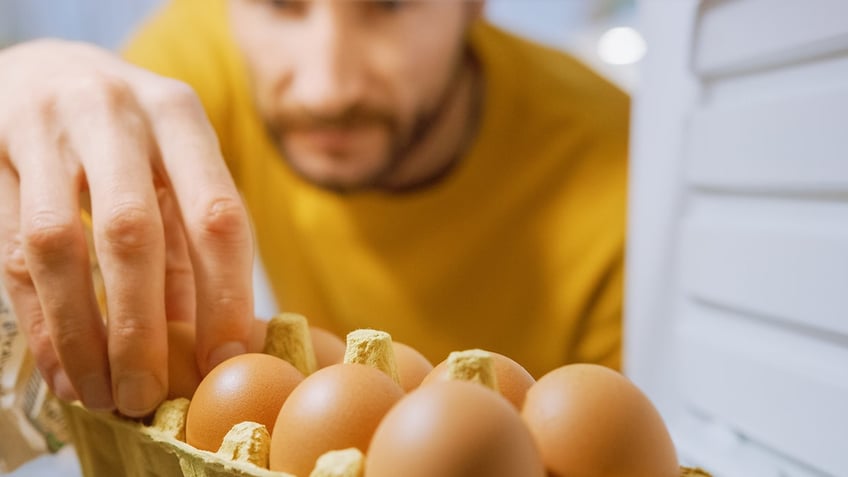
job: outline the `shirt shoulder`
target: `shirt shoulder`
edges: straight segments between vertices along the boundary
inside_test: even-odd
[[[482,21],[472,34],[472,41],[490,77],[508,78],[497,82],[502,95],[509,95],[513,115],[526,118],[528,128],[543,128],[547,123],[552,127],[580,127],[583,131],[598,135],[626,137],[629,119],[629,98],[626,93],[574,56],[564,51],[539,44],[512,34]]]

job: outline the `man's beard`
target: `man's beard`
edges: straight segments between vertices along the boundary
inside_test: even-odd
[[[270,135],[284,159],[295,173],[311,183],[336,192],[347,193],[368,189],[404,189],[417,186],[419,182],[429,182],[429,178],[423,178],[414,184],[406,184],[400,187],[389,185],[389,180],[407,160],[418,146],[427,139],[439,120],[441,120],[452,101],[456,99],[456,93],[460,86],[459,79],[465,66],[461,58],[434,104],[420,108],[413,116],[407,126],[394,114],[390,111],[364,104],[356,104],[348,108],[340,114],[332,116],[320,115],[301,108],[288,107],[273,118],[265,117],[265,123]],[[286,132],[325,128],[336,128],[343,130],[357,127],[376,127],[385,132],[389,142],[380,160],[373,163],[379,166],[355,180],[321,179],[309,174],[300,167],[285,139]],[[332,155],[332,151],[322,153]]]
[[[286,161],[293,171],[306,180],[321,187],[338,192],[352,192],[357,190],[378,187],[382,181],[396,169],[402,161],[406,150],[420,140],[418,134],[425,134],[430,127],[423,123],[427,119],[417,117],[412,126],[403,128],[395,116],[364,106],[356,105],[336,116],[331,117],[317,115],[304,110],[294,111],[290,109],[272,120],[265,119],[269,132],[282,157]],[[374,162],[378,167],[364,175],[353,180],[348,180],[337,178],[321,178],[307,172],[302,166],[304,158],[297,157],[285,139],[287,133],[300,130],[305,131],[326,128],[338,129],[344,131],[350,128],[366,128],[378,129],[388,138],[387,146],[378,161]],[[333,156],[346,154],[329,150],[316,153],[342,161],[344,157]]]

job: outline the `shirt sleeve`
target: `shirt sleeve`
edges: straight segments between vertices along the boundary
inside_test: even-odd
[[[587,312],[584,316],[583,327],[575,338],[575,347],[570,362],[583,362],[600,364],[618,370],[622,368],[622,325],[624,281],[623,243],[621,253],[614,256],[605,271],[601,279],[594,295],[590,300]]]

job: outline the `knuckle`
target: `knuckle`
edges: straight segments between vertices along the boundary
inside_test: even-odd
[[[216,310],[219,314],[221,313],[233,316],[240,316],[246,310],[250,310],[252,306],[252,299],[248,296],[242,296],[231,293],[220,293],[211,300],[212,309]]]
[[[53,351],[53,345],[50,339],[49,331],[43,319],[36,319],[29,322],[25,332],[27,335],[30,348],[36,359],[44,359],[52,355]]]
[[[181,81],[169,79],[165,79],[156,83],[158,84],[148,95],[148,103],[154,112],[158,115],[164,115],[183,114],[202,111],[202,106],[195,92],[191,86]]]
[[[29,336],[31,340],[41,342],[49,342],[49,330],[46,322],[42,315],[36,314],[39,316],[30,316],[25,321],[25,333]]]
[[[14,242],[6,245],[3,256],[3,271],[4,275],[15,281],[26,281],[30,280],[29,271],[26,264],[26,260],[20,243]]]
[[[206,202],[195,220],[197,229],[200,233],[202,239],[216,242],[238,244],[244,243],[249,237],[249,225],[246,211],[241,201],[232,197],[218,197]]]
[[[56,123],[58,116],[57,108],[60,102],[61,93],[58,89],[48,84],[39,83],[33,85],[14,98],[10,98],[6,106],[8,111],[15,112],[3,118],[2,128],[7,132],[3,139],[6,144],[7,153],[15,157],[15,146],[25,141],[24,136],[19,132],[26,131],[42,131],[47,130]]]
[[[65,217],[51,211],[41,211],[33,214],[27,226],[23,232],[24,240],[29,251],[38,256],[46,256],[61,255],[66,251],[74,249],[74,245],[83,240],[77,224],[69,217]]]
[[[125,203],[114,207],[102,225],[101,236],[110,250],[117,253],[146,251],[156,246],[160,237],[157,217],[151,209],[140,203]]]
[[[14,310],[17,316],[17,321],[21,331],[26,338],[29,348],[37,360],[41,357],[49,357],[53,351],[53,347],[48,327],[40,308],[37,304],[33,305],[26,307],[14,306]],[[15,294],[22,292],[13,287],[7,290],[14,301]],[[5,327],[11,324],[8,323],[3,325]]]
[[[59,328],[54,336],[56,347],[59,354],[66,356],[78,353],[80,349],[87,349],[96,338],[94,334],[88,329],[82,325],[81,320],[65,319],[59,323]]]
[[[138,349],[138,344],[143,343],[152,346],[158,334],[155,326],[156,320],[143,319],[141,316],[122,316],[120,320],[112,320],[109,324],[109,353],[113,357]]]
[[[109,335],[110,333],[110,342],[114,343],[115,349],[119,349],[124,345],[147,341],[156,335],[156,330],[154,326],[153,320],[142,319],[144,317],[129,317],[125,316],[118,320],[113,320],[110,324]]]
[[[96,108],[103,110],[114,110],[123,105],[132,97],[131,87],[125,80],[115,75],[98,72],[94,72],[85,75],[81,75],[68,84],[66,91],[76,104],[87,109]]]
[[[30,108],[30,116],[42,121],[51,121],[55,116],[55,107],[58,102],[59,93],[55,88],[51,88],[44,85],[36,85],[28,90],[27,94],[28,105],[33,104]]]

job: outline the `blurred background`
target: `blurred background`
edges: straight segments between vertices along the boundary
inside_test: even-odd
[[[572,52],[613,80],[626,90],[632,90],[637,79],[635,65],[645,52],[644,43],[633,28],[635,21],[635,0],[488,0],[487,15],[494,22],[506,28],[543,43]],[[0,47],[24,40],[41,37],[57,37],[91,42],[112,49],[118,49],[140,22],[166,0],[125,0],[120,2],[109,0],[0,0]]]

